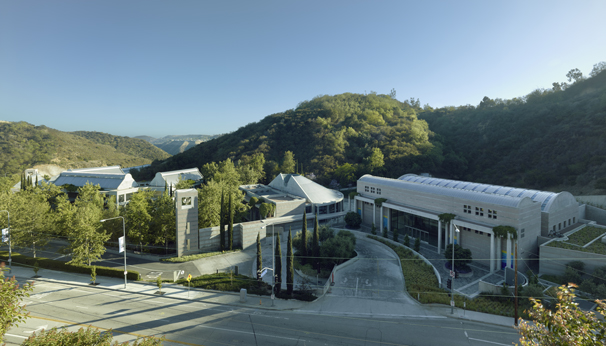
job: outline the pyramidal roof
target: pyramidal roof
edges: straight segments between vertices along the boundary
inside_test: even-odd
[[[279,174],[268,186],[293,195],[305,198],[310,202],[316,204],[334,203],[343,199],[343,194],[338,191],[326,188],[298,174]]]

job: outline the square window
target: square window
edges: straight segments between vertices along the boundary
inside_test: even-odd
[[[193,197],[182,197],[181,200],[181,208],[184,209],[188,209],[193,207],[192,198]]]

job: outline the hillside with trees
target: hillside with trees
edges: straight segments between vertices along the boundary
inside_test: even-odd
[[[114,165],[119,165],[126,167],[148,164],[155,160],[161,160],[171,156],[143,140],[124,137],[119,137],[96,132],[86,132],[70,133],[60,131],[43,126],[35,126],[25,122],[0,122],[0,171],[8,176],[17,175],[26,169],[39,165],[47,165],[51,164],[65,168],[75,168]]]
[[[457,164],[446,166],[447,162],[443,164],[444,177],[497,184],[540,189],[565,190],[578,194],[596,193],[606,188],[606,152],[606,63],[595,64],[589,78],[584,77],[578,69],[573,69],[566,75],[568,83],[554,82],[551,89],[538,89],[523,97],[506,100],[484,97],[478,106],[471,105],[433,109],[426,106],[419,118],[426,120],[430,129],[440,135],[446,145],[465,158]]]
[[[301,103],[294,109],[268,116],[260,121],[246,125],[234,132],[200,144],[190,150],[161,162],[156,162],[149,168],[142,170],[137,178],[151,178],[155,172],[191,167],[201,167],[206,163],[223,161],[228,158],[237,164],[241,159],[247,159],[257,154],[264,154],[266,180],[270,180],[278,173],[313,173],[321,183],[328,184],[333,178],[344,186],[355,181],[361,174],[370,173],[395,177],[408,172],[441,172],[442,165],[450,161],[457,162],[463,159],[444,147],[429,129],[426,122],[417,118],[417,113],[421,110],[418,100],[401,102],[395,99],[395,91],[390,95],[380,95],[373,92],[367,95],[347,93],[333,96],[324,95]]]

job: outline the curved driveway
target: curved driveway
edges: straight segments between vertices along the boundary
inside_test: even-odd
[[[335,284],[325,296],[310,304],[304,311],[311,313],[382,317],[443,318],[427,313],[423,307],[405,292],[404,280],[397,256],[387,246],[367,238],[365,233],[353,232],[356,236],[356,250],[359,258],[356,262],[341,269],[335,275]]]

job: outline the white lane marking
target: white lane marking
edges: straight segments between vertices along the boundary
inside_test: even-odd
[[[3,335],[14,337],[25,339],[29,338],[27,337],[18,335],[6,333]]]
[[[509,346],[508,344],[504,344],[491,341],[484,340],[472,338],[469,338],[467,339],[472,340],[482,342],[498,345]]]
[[[202,325],[197,325],[194,327],[218,330],[234,333],[240,333],[244,334],[253,335],[253,333],[244,331],[230,329],[213,327]],[[307,341],[302,339],[296,338],[283,337],[267,334],[256,333],[256,336],[262,336],[274,338],[283,339],[294,341],[301,341],[305,343]]]
[[[48,325],[45,325],[41,326],[34,330],[30,331],[25,331],[25,333],[34,333],[42,331],[40,330],[44,330],[48,329]]]

